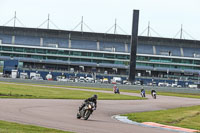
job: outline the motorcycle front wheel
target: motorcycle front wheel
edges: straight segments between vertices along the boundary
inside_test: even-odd
[[[89,117],[91,113],[91,111],[90,110],[86,110],[83,117],[85,121],[86,120],[89,118]]]

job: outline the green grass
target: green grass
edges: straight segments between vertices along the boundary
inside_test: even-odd
[[[26,85],[7,84],[0,82],[0,98],[30,98],[49,99],[85,99],[92,96],[93,94],[97,94],[98,95],[98,99],[103,100],[136,100],[145,99],[143,98],[133,96],[113,94],[96,92],[83,91],[75,90],[70,90],[62,88],[58,88],[42,87]]]
[[[126,114],[123,116],[128,116],[128,119],[138,122],[154,122],[162,124],[175,126],[187,128],[200,130],[200,106],[194,106],[190,107],[184,107],[173,109],[163,110],[159,111],[145,112],[136,113]]]
[[[182,97],[191,98],[195,98],[200,99],[200,94],[195,94],[183,93],[167,92],[162,92],[158,91],[157,94],[157,95],[170,96]],[[91,87],[75,86],[70,86],[58,85],[54,85],[38,84],[32,84],[30,85],[35,85],[50,86],[60,87],[73,88],[85,89],[94,90],[102,90],[109,91],[113,91],[113,89],[111,88],[97,88]],[[124,92],[135,93],[140,93],[140,90],[134,90],[124,89],[120,89],[120,92]],[[150,94],[150,91],[146,90],[146,93],[149,94]],[[2,84],[5,82],[0,82],[0,84]],[[19,84],[21,83],[16,83]],[[26,84],[29,85],[31,84]],[[1,90],[0,92],[1,94]],[[7,93],[9,93],[8,91]]]
[[[41,127],[29,125],[19,124],[12,122],[0,121],[0,133],[71,133],[73,132],[64,131],[53,129]]]
[[[198,93],[199,94],[184,93],[167,92],[162,92],[158,91],[157,94],[157,95],[170,96],[182,97],[191,98],[195,98],[200,99],[200,94]],[[113,89],[111,88],[100,88],[88,87],[76,86],[72,86],[56,85],[46,85],[49,86],[63,87],[76,88],[85,89],[98,90],[113,91]],[[140,95],[140,90],[136,90],[124,89],[120,89],[120,92],[124,92],[135,93],[139,93]],[[150,94],[150,91],[146,90],[146,94]]]
[[[169,96],[183,97],[190,98],[195,98],[200,99],[200,93],[195,94],[187,93],[170,92],[164,92],[158,91],[157,93],[158,95]],[[78,86],[74,86],[58,85],[44,85],[47,86],[52,86],[59,87],[74,88],[84,89],[95,90],[102,90],[109,91],[113,91],[113,89],[111,88],[102,88],[88,87]],[[124,92],[135,93],[140,93],[140,89],[136,90],[124,89],[120,89],[120,92]],[[150,91],[146,90],[146,94],[150,94]]]

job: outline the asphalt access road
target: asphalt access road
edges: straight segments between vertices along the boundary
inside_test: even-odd
[[[80,133],[172,133],[172,131],[162,130],[163,129],[144,127],[123,123],[119,121],[112,118],[113,115],[135,112],[139,112],[156,110],[160,110],[179,107],[196,105],[200,105],[200,99],[184,98],[165,96],[160,96],[156,99],[153,99],[147,94],[148,100],[98,100],[98,106],[96,111],[91,116],[87,121],[83,120],[76,119],[76,115],[78,108],[83,101],[84,100],[69,100],[47,99],[0,99],[0,120],[12,121],[15,122],[36,125],[44,127],[53,128]],[[124,93],[130,95],[135,95],[139,96],[139,94]]]

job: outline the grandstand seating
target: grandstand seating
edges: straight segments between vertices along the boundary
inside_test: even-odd
[[[71,48],[78,49],[92,50],[96,50],[97,48],[97,42],[96,41],[92,41],[80,40],[71,40]]]
[[[8,44],[12,43],[12,36],[10,35],[0,34],[0,40],[2,40],[2,43]]]

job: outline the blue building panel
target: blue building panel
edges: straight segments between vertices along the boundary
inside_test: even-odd
[[[180,47],[166,46],[155,46],[156,48],[156,54],[159,55],[164,55],[177,56],[181,56],[181,52]]]
[[[121,43],[111,42],[100,42],[100,50],[105,51],[120,52],[125,52],[125,44]]]
[[[1,34],[0,35],[0,40],[2,40],[2,43],[9,44],[12,42],[12,36],[11,35]]]
[[[78,49],[94,50],[97,50],[97,42],[96,41],[92,41],[80,40],[71,40],[71,48]]]
[[[151,45],[139,44],[137,47],[137,53],[140,54],[153,54],[153,46]]]
[[[4,63],[4,69],[3,67],[4,74],[6,72],[10,72],[10,74],[12,70],[16,70],[18,67],[18,60],[5,60]]]
[[[48,46],[48,44],[57,44],[59,48],[68,48],[69,44],[68,46],[69,42],[69,40],[64,38],[43,38],[43,44],[44,46]]]
[[[27,36],[15,36],[15,44],[21,45],[36,46],[40,46],[40,38],[39,37]]]
[[[200,57],[200,49],[198,48],[188,48],[184,47],[183,49],[183,53],[185,57]]]

